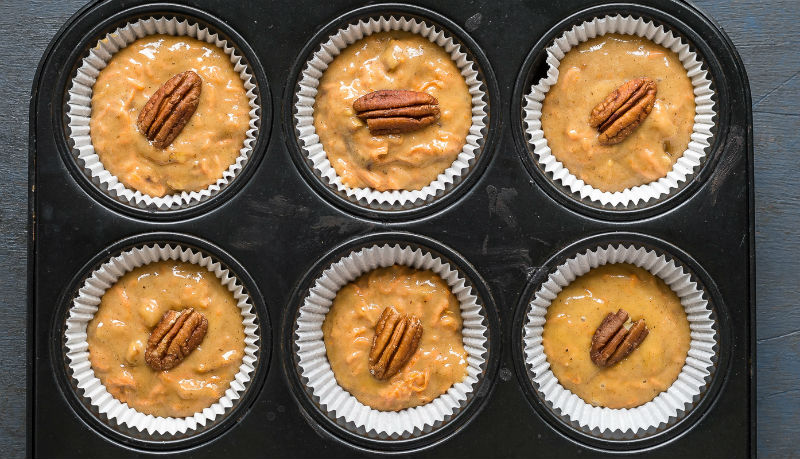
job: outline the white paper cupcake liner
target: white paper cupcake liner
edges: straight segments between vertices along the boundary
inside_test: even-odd
[[[429,431],[450,419],[465,405],[484,371],[488,332],[482,307],[472,289],[458,271],[442,260],[428,252],[406,246],[385,244],[381,246],[376,245],[353,252],[330,266],[316,281],[300,309],[295,331],[295,345],[302,377],[318,405],[354,430],[371,437],[404,437]],[[463,345],[467,353],[467,374],[464,380],[455,384],[446,392],[427,404],[394,412],[377,410],[363,404],[338,384],[328,361],[321,327],[339,289],[360,276],[379,267],[387,267],[395,264],[404,265],[423,270],[432,270],[446,282],[458,300],[461,308]]]
[[[571,193],[576,193],[582,199],[587,199],[611,208],[642,204],[668,196],[693,175],[704,159],[713,134],[715,112],[711,82],[702,60],[683,40],[661,25],[639,18],[617,15],[594,19],[575,26],[558,38],[547,49],[547,76],[531,87],[531,92],[525,97],[524,118],[529,141],[534,147],[534,154],[539,164],[552,179]],[[560,61],[570,49],[585,41],[610,33],[634,35],[646,38],[676,53],[685,68],[694,88],[696,109],[690,143],[668,174],[656,181],[617,192],[602,191],[577,178],[552,154],[541,126],[542,104],[548,91],[558,81]]]
[[[353,200],[371,205],[386,205],[398,208],[420,205],[438,196],[454,184],[459,177],[471,168],[479,154],[488,119],[485,86],[475,64],[456,42],[442,30],[419,19],[390,16],[380,16],[352,24],[332,35],[313,55],[302,72],[295,108],[294,121],[302,149],[322,180]],[[451,165],[429,184],[420,190],[406,190],[378,191],[371,188],[351,188],[343,184],[330,162],[315,130],[313,114],[319,80],[330,63],[346,47],[371,34],[393,30],[400,30],[417,34],[440,46],[449,54],[464,78],[472,98],[472,123],[463,148]]]
[[[253,74],[247,63],[227,41],[208,29],[186,20],[150,17],[132,22],[108,34],[93,47],[78,69],[77,74],[73,79],[68,98],[69,137],[73,143],[73,152],[77,152],[77,160],[94,184],[107,194],[118,200],[135,207],[165,210],[184,208],[206,200],[218,193],[230,183],[251,157],[259,126],[258,92]],[[187,36],[219,47],[229,56],[235,72],[240,74],[249,102],[249,127],[239,155],[215,183],[200,191],[186,191],[176,194],[156,197],[128,188],[115,176],[105,169],[93,146],[90,134],[91,103],[93,86],[100,72],[117,52],[138,39],[154,34],[166,34],[176,36]]]
[[[79,290],[69,311],[65,335],[69,367],[77,387],[98,411],[119,426],[126,426],[142,432],[175,435],[182,434],[207,424],[224,415],[242,395],[250,380],[256,364],[259,338],[255,311],[249,296],[231,271],[204,253],[177,245],[158,245],[154,244],[128,250],[112,258],[91,273]],[[245,336],[245,344],[243,360],[238,372],[223,395],[217,402],[192,416],[182,418],[158,417],[140,412],[114,398],[95,375],[90,363],[87,336],[87,326],[98,309],[102,296],[120,277],[136,268],[151,263],[166,260],[178,260],[202,266],[219,278],[221,282],[233,295],[241,312]]]
[[[530,304],[524,328],[524,347],[525,357],[535,388],[557,414],[574,424],[606,437],[615,434],[651,434],[663,426],[669,425],[691,409],[712,378],[718,348],[717,335],[711,306],[704,296],[702,288],[681,266],[652,250],[630,245],[607,246],[578,254],[556,268],[536,293]],[[542,335],[547,309],[560,291],[578,277],[599,266],[613,263],[629,263],[640,267],[661,278],[678,296],[686,312],[690,327],[691,341],[686,362],[676,381],[665,391],[646,404],[630,409],[615,409],[592,406],[561,385],[551,370],[542,343]]]

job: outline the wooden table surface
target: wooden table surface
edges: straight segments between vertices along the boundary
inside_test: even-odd
[[[800,7],[795,0],[695,0],[696,4],[714,18],[734,42],[745,62],[752,91],[754,127],[756,222],[757,306],[757,450],[760,457],[800,457],[800,329],[800,189],[798,185],[800,160],[800,35],[794,30],[800,20]],[[29,96],[37,64],[48,43],[62,24],[83,5],[84,0],[3,0],[0,4],[0,29],[4,34],[0,49],[3,65],[0,74],[0,141],[4,151],[0,155],[0,175],[5,185],[0,197],[0,322],[3,328],[0,338],[0,414],[0,454],[5,458],[25,455],[25,424],[26,256],[28,121]]]

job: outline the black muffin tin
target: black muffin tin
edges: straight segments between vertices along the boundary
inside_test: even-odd
[[[180,455],[204,457],[345,456],[414,452],[422,456],[496,456],[565,457],[633,453],[656,456],[741,457],[755,454],[754,299],[752,125],[749,88],[743,65],[730,41],[710,19],[689,4],[668,0],[631,3],[474,1],[363,5],[352,0],[329,4],[307,0],[260,4],[199,0],[188,6],[168,3],[146,4],[137,1],[95,2],[78,11],[56,35],[39,66],[33,88],[30,114],[28,432],[28,454],[41,457]],[[373,439],[351,433],[316,408],[294,370],[292,336],[297,309],[316,272],[355,246],[386,241],[420,246],[455,262],[475,287],[487,312],[491,350],[480,387],[469,404],[441,428],[409,438]],[[558,262],[575,251],[625,241],[666,251],[702,280],[717,319],[719,348],[714,376],[694,408],[671,428],[643,438],[601,439],[554,417],[532,387],[522,357],[521,326],[532,293]],[[343,199],[320,182],[305,162],[295,138],[292,104],[297,73],[325,36],[357,18],[393,13],[421,17],[442,27],[466,47],[481,69],[488,96],[489,120],[481,153],[464,179],[442,197],[420,208],[389,211],[366,208]],[[90,182],[76,162],[67,142],[64,97],[80,60],[100,37],[132,18],[161,14],[186,18],[207,25],[231,39],[252,67],[260,90],[261,122],[253,157],[229,188],[199,205],[167,213],[134,208],[109,197]],[[65,363],[63,334],[66,315],[78,287],[92,269],[125,248],[150,243],[176,243],[204,251],[235,271],[252,297],[261,329],[260,358],[248,389],[226,416],[190,435],[152,436],[119,428],[96,414],[76,390]],[[535,165],[522,130],[521,98],[543,73],[543,49],[567,28],[589,18],[615,13],[630,14],[663,23],[692,43],[704,58],[716,91],[716,132],[704,164],[683,188],[654,206],[616,211],[602,210],[563,194]]]

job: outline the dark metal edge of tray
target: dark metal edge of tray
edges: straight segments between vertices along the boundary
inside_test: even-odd
[[[35,375],[34,367],[36,334],[35,309],[35,255],[36,205],[37,201],[36,186],[36,154],[37,150],[36,131],[37,122],[36,107],[38,103],[40,81],[40,75],[54,48],[67,28],[72,24],[74,20],[102,0],[92,0],[80,8],[63,23],[47,45],[38,63],[33,77],[28,117],[29,126],[28,139],[28,173],[27,190],[28,198],[27,217],[26,258],[27,265],[26,276],[26,291],[27,325],[28,333],[26,339],[26,405],[25,412],[26,434],[25,447],[27,456],[31,457],[35,456],[33,436],[34,418],[34,407],[35,403],[33,391]]]

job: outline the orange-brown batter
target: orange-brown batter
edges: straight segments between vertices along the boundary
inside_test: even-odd
[[[464,146],[471,123],[471,97],[466,83],[459,70],[445,50],[421,36],[409,32],[393,31],[371,35],[349,46],[332,61],[320,80],[314,108],[314,126],[329,160],[344,184],[350,188],[369,187],[379,191],[394,190],[418,190],[426,186],[451,165]],[[379,89],[403,89],[429,93],[438,99],[441,115],[437,123],[417,131],[398,135],[372,135],[363,121],[356,117],[352,104],[358,98]]]
[[[591,405],[612,408],[632,408],[648,402],[670,387],[679,375],[687,357],[691,339],[688,319],[678,297],[662,280],[643,269],[629,264],[612,264],[595,268],[573,281],[560,292],[548,308],[543,333],[544,350],[552,371],[561,384]],[[644,317],[649,333],[640,346],[618,364],[605,368],[598,367],[591,361],[589,353],[592,337],[607,314],[620,309],[626,310],[633,321]]]
[[[99,75],[93,88],[90,130],[93,145],[105,169],[115,176],[126,186],[151,196],[163,196],[183,191],[195,191],[203,189],[216,182],[241,153],[249,124],[249,102],[240,75],[235,72],[229,57],[219,47],[188,37],[154,35],[137,40],[116,53]],[[203,80],[199,105],[187,124],[170,146],[162,150],[156,148],[137,130],[136,121],[140,111],[150,97],[171,77],[187,70],[194,70]]]
[[[629,35],[608,34],[589,40],[570,50],[560,62],[558,82],[547,92],[542,109],[542,128],[553,155],[574,175],[588,184],[603,191],[614,192],[655,181],[665,176],[687,148],[693,128],[695,111],[693,86],[682,64],[675,53],[645,38]],[[589,125],[589,117],[593,108],[624,82],[639,77],[648,77],[654,80],[657,86],[656,100],[651,113],[625,140],[615,145],[601,146],[597,140],[598,131]]]
[[[428,403],[445,392],[455,383],[462,381],[466,375],[467,362],[461,332],[462,322],[459,303],[445,282],[435,272],[417,270],[405,266],[395,265],[387,268],[380,268],[367,273],[340,289],[322,326],[327,356],[338,384],[364,404],[381,411],[395,411]],[[375,325],[383,309],[392,305],[400,313],[414,314],[421,319],[423,331],[418,350],[398,373],[386,381],[378,380],[369,373],[368,357],[375,331]]]
[[[89,353],[93,371],[113,397],[142,413],[166,417],[186,417],[209,407],[222,396],[238,371],[244,354],[244,330],[240,311],[232,294],[213,273],[197,265],[175,261],[163,261],[148,264],[125,274],[103,295],[99,308],[87,328]],[[154,371],[145,363],[144,356],[149,334],[167,310],[181,310],[190,307],[203,314],[208,319],[208,330],[200,345],[175,367],[167,371]]]

